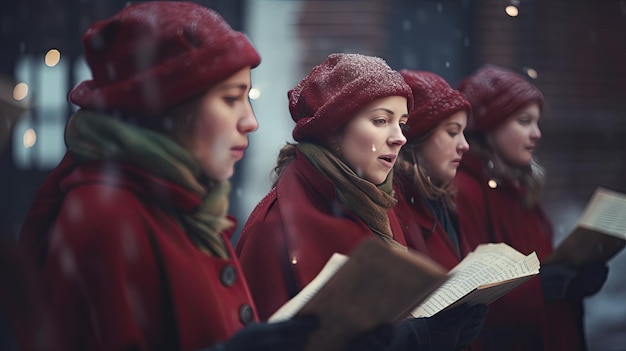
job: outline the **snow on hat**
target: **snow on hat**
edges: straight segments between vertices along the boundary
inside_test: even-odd
[[[520,75],[508,69],[490,64],[482,67],[462,81],[458,88],[470,102],[473,110],[468,129],[480,132],[489,132],[507,119],[513,113],[524,105],[530,102],[537,102],[542,109],[544,101],[543,95],[539,89]]]
[[[120,111],[144,118],[156,115],[187,100],[201,95],[214,85],[226,79],[238,71],[248,66],[253,68],[259,65],[260,57],[249,41],[242,33],[232,30],[219,14],[198,4],[187,2],[154,1],[130,5],[111,18],[94,23],[86,32],[82,39],[87,63],[92,71],[93,79],[82,82],[69,93],[69,100],[82,108],[104,111]]]
[[[404,133],[409,141],[425,134],[435,127],[446,118],[459,111],[465,110],[469,113],[472,110],[470,104],[460,92],[452,88],[443,78],[436,74],[431,72],[421,71],[401,70],[400,72],[403,77],[412,90],[415,107],[410,113],[410,117],[407,123],[409,129]]]
[[[350,119],[366,104],[377,99],[392,96],[401,96],[406,98],[408,110],[412,108],[413,100],[410,88],[399,73],[389,67],[383,59],[359,54],[331,54],[320,64],[313,68],[311,72],[293,89],[288,92],[289,107],[292,118],[296,123],[293,133],[293,138],[297,141],[319,141],[331,135]]]

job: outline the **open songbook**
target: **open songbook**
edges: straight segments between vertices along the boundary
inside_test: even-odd
[[[504,243],[491,243],[480,245],[449,272],[450,278],[416,309],[411,314],[416,317],[430,317],[443,310],[467,303],[471,305],[491,303],[539,273],[540,263],[534,251],[528,255],[524,255]]]
[[[572,231],[559,245],[550,256],[546,258],[545,262],[566,262],[575,267],[579,267],[593,263],[605,263],[623,249],[626,243],[626,195],[621,193],[598,187],[586,206],[579,220]]]
[[[288,319],[296,315],[314,314],[320,318],[320,328],[310,336],[307,350],[323,351],[348,350],[349,342],[362,333],[385,323],[394,323],[408,316],[411,311],[447,279],[447,273],[445,269],[427,257],[418,253],[394,248],[386,245],[377,239],[369,239],[359,244],[349,257],[335,253],[316,278],[297,295],[280,308],[268,321],[272,322]]]
[[[470,304],[489,304],[535,275],[539,273],[539,262],[534,252],[526,256],[503,243],[481,245],[452,270],[448,272],[429,258],[418,253],[391,248],[376,240],[367,240],[360,244],[349,257],[335,253],[314,280],[297,295],[276,311],[270,318],[270,322],[285,320],[297,315],[314,314],[320,318],[321,326],[311,337],[307,350],[343,350],[347,348],[348,342],[362,333],[384,323],[393,323],[412,315],[416,317],[431,316],[444,309],[466,302]]]

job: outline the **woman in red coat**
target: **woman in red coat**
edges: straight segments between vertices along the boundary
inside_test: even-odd
[[[402,70],[400,72],[412,90],[416,106],[411,112],[406,133],[407,143],[402,150],[395,168],[394,183],[399,202],[393,209],[405,229],[405,236],[411,247],[420,250],[420,246],[426,247],[423,251],[430,257],[448,269],[453,269],[470,250],[464,236],[460,235],[453,199],[454,191],[452,184],[462,157],[469,147],[464,135],[470,104],[461,93],[451,88],[443,78],[432,72]],[[410,227],[416,223],[418,228]]]
[[[481,243],[504,242],[526,255],[533,250],[541,261],[553,251],[553,236],[552,227],[539,202],[544,176],[543,170],[532,156],[541,134],[538,124],[544,100],[542,94],[535,86],[513,71],[487,64],[462,81],[458,88],[472,104],[472,116],[469,123],[471,150],[463,159],[456,180],[458,190],[457,205],[461,230],[472,248]],[[585,350],[582,320],[582,298],[596,292],[604,283],[607,273],[607,266],[587,267],[578,271],[563,264],[542,264],[540,275],[528,281],[491,305],[484,328],[475,347],[484,350]]]
[[[80,84],[69,93],[69,100],[81,108],[68,121],[65,137],[68,152],[38,192],[20,236],[21,247],[28,251],[43,275],[44,290],[60,341],[36,340],[52,350],[196,350],[209,347],[213,350],[300,350],[317,323],[314,318],[303,318],[272,325],[251,323],[257,319],[255,308],[228,236],[234,222],[226,216],[230,177],[235,163],[241,159],[248,144],[248,135],[259,127],[249,102],[250,71],[260,63],[260,57],[244,35],[231,29],[218,14],[197,4],[185,2],[147,2],[128,6],[111,18],[93,24],[83,36],[84,52],[94,78]]]
[[[399,201],[393,209],[401,224],[408,247],[424,253],[447,269],[455,267],[470,250],[465,238],[460,233],[458,226],[453,199],[454,190],[451,184],[455,176],[461,159],[469,147],[464,135],[468,114],[471,108],[469,103],[461,93],[451,88],[443,78],[432,72],[403,70],[399,72],[411,88],[416,106],[411,112],[405,133],[408,142],[402,149],[395,167],[394,180],[394,187]],[[487,310],[486,305],[480,305],[473,308],[475,312],[473,329],[477,332],[481,329]],[[470,340],[466,343],[458,346],[467,346]]]
[[[391,209],[397,202],[393,194],[391,173],[398,154],[406,139],[402,133],[412,102],[411,90],[398,72],[392,70],[382,59],[354,54],[332,54],[288,93],[291,116],[297,122],[292,134],[298,144],[288,144],[281,150],[276,168],[277,180],[269,193],[255,208],[243,229],[237,250],[261,318],[265,319],[308,284],[319,272],[334,252],[348,255],[363,239],[375,237],[392,246],[405,248],[406,242],[397,219]],[[408,319],[400,325],[390,350],[453,350],[461,338],[471,338],[472,332],[464,327],[474,315],[474,310],[462,308],[432,319]]]

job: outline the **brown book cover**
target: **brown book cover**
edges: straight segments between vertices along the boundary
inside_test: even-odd
[[[377,239],[363,241],[348,257],[336,254],[314,280],[295,297],[282,307],[270,318],[270,322],[290,318],[294,315],[314,314],[320,318],[321,327],[311,335],[307,350],[324,351],[344,350],[348,348],[350,341],[362,333],[385,323],[395,323],[408,316],[410,312],[447,279],[447,271],[428,257],[413,251],[405,251],[387,246]]]

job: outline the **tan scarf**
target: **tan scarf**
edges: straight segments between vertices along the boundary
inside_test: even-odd
[[[339,201],[346,205],[352,212],[365,222],[374,234],[392,246],[403,248],[403,246],[394,240],[391,230],[387,210],[394,206],[397,202],[393,195],[392,178],[391,172],[385,181],[378,186],[360,177],[348,166],[324,147],[308,143],[298,143],[297,148],[318,170],[335,184]]]
[[[68,149],[85,159],[110,160],[133,164],[155,175],[173,182],[200,196],[203,200],[201,205],[192,213],[180,214],[180,221],[192,241],[204,252],[222,258],[228,258],[228,252],[220,233],[234,225],[226,216],[230,186],[228,181],[212,181],[200,182],[199,178],[201,174],[199,166],[193,157],[180,145],[162,134],[126,123],[111,116],[81,109],[70,118],[65,133],[65,139]]]

